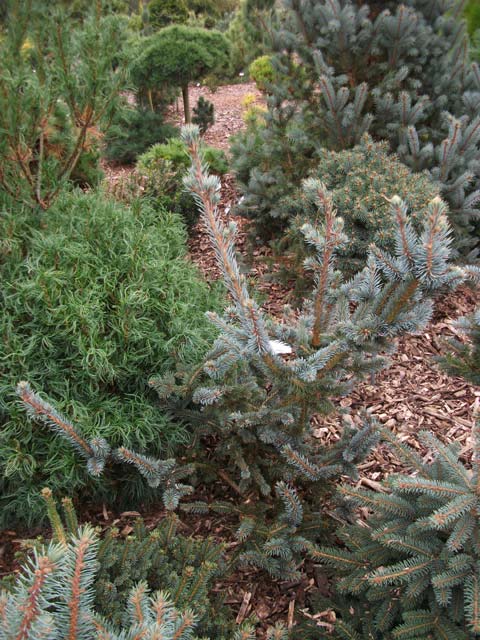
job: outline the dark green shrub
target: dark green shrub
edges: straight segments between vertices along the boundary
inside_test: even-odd
[[[138,159],[137,170],[144,181],[145,194],[152,197],[158,202],[171,210],[181,214],[189,229],[197,222],[199,214],[193,197],[183,189],[183,179],[190,165],[190,159],[186,145],[179,139],[170,139],[166,144],[155,145]],[[224,152],[209,146],[204,147],[205,159],[214,174],[221,175],[227,172],[228,166]]]
[[[93,480],[79,466],[74,453],[45,430],[27,421],[12,392],[17,382],[27,380],[53,398],[59,409],[80,425],[86,436],[102,435],[112,444],[165,454],[165,447],[188,440],[188,432],[159,411],[146,382],[152,371],[171,369],[179,359],[197,363],[213,334],[203,314],[218,304],[218,297],[212,293],[186,258],[184,228],[178,215],[137,202],[130,209],[95,193],[76,193],[64,194],[43,221],[18,210],[4,211],[0,217],[1,232],[0,269],[3,286],[0,294],[3,313],[0,320],[2,375],[0,386],[0,416],[2,427],[0,443],[1,495],[1,516],[4,523],[17,519],[30,522],[39,516],[37,493],[40,485],[73,494],[88,486],[89,495],[113,501],[117,494],[126,499],[142,494],[144,484],[135,473],[123,472],[110,483]]]
[[[184,0],[151,0],[147,6],[149,18],[149,24],[156,29],[160,29],[174,23],[181,24],[187,22],[189,16],[187,6]]]
[[[141,523],[136,524],[134,535],[120,541],[112,540],[115,534],[110,530],[103,541],[89,523],[80,527],[75,522],[73,535],[64,530],[57,513],[56,531],[61,534],[47,545],[35,544],[32,556],[23,562],[12,587],[0,592],[0,636],[5,640],[42,639],[65,640],[67,631],[69,640],[198,640],[207,640],[206,633],[214,640],[256,640],[254,626],[248,622],[238,625],[205,598],[205,591],[209,587],[222,547],[210,539],[202,541],[175,535],[175,524],[170,520],[148,534]],[[163,589],[152,594],[149,579],[137,582],[126,592],[131,576],[144,573],[137,568],[150,559],[161,574],[152,581],[161,583]],[[109,572],[118,576],[118,582],[109,584],[110,590],[104,595],[110,602],[98,603],[98,585]],[[288,633],[278,622],[266,635],[267,640],[288,640]],[[113,619],[108,613],[120,606],[124,606]],[[111,572],[109,565],[112,561],[115,566]],[[126,584],[120,578],[127,575]],[[185,607],[178,603],[187,601]]]
[[[428,206],[431,200],[440,194],[438,188],[426,174],[414,174],[394,155],[390,155],[388,143],[374,143],[369,136],[365,136],[359,145],[350,150],[335,152],[324,149],[319,151],[317,165],[309,176],[321,180],[332,194],[338,214],[344,220],[344,229],[348,238],[338,253],[339,267],[347,274],[352,275],[365,266],[369,246],[373,243],[381,249],[393,251],[397,227],[390,211],[390,200],[393,195],[399,196],[406,204],[410,213],[410,219],[415,229],[420,230],[427,216]],[[285,244],[290,243],[289,249],[293,251],[292,266],[296,264],[295,272],[301,276],[303,261],[308,254],[299,228],[306,222],[313,223],[317,222],[318,211],[306,198],[302,190],[298,189],[291,198],[287,198],[278,206],[284,213],[286,223],[291,220]]]
[[[99,185],[104,177],[104,174],[100,166],[101,153],[100,152],[100,145],[97,140],[80,154],[79,159],[75,167],[72,171],[70,178],[73,184],[82,188],[91,188]]]
[[[162,143],[169,139],[178,135],[178,129],[169,124],[165,123],[163,114],[149,110],[136,110],[129,107],[118,112],[105,135],[105,156],[110,162],[120,164],[133,164],[141,154],[154,144]]]
[[[214,105],[202,96],[200,96],[193,110],[194,115],[192,119],[193,123],[198,125],[201,133],[204,135],[209,128],[214,125],[215,121],[214,114]]]

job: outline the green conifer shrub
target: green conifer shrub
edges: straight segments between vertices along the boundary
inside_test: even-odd
[[[170,138],[178,136],[180,132],[173,126],[165,122],[164,115],[156,111],[127,108],[118,111],[104,137],[105,149],[104,154],[108,161],[115,164],[134,164],[139,156],[148,150],[152,145],[165,142]]]
[[[414,174],[391,153],[386,142],[376,143],[367,135],[351,150],[338,151],[319,150],[315,169],[310,172],[310,177],[320,179],[331,193],[339,216],[343,219],[345,232],[348,238],[338,252],[339,266],[344,273],[352,275],[364,267],[371,242],[379,248],[390,251],[394,249],[396,226],[391,214],[390,194],[398,195],[406,204],[410,213],[409,219],[416,230],[420,230],[425,220],[429,203],[439,194],[438,189],[425,174]],[[284,208],[288,215],[286,222],[290,221],[290,227],[280,246],[283,253],[286,245],[293,253],[293,266],[300,279],[304,260],[308,253],[302,238],[301,227],[305,222],[314,223],[318,211],[299,188],[291,197],[285,199]]]
[[[253,60],[249,67],[249,76],[257,85],[258,89],[261,91],[266,91],[271,83],[274,82],[275,72],[269,55],[264,55]]]
[[[231,45],[231,65],[236,73],[247,70],[249,65],[254,59],[271,52],[272,45],[273,27],[275,17],[274,0],[241,0],[230,23],[226,34]]]
[[[190,160],[187,147],[180,139],[174,138],[163,144],[155,145],[139,157],[136,168],[137,172],[143,179],[142,185],[146,196],[153,198],[158,204],[181,215],[189,229],[197,222],[199,214],[198,209],[192,196],[184,191],[183,184],[183,179],[190,165]],[[224,152],[213,147],[205,146],[205,160],[213,174],[222,175],[228,171],[228,164]]]
[[[160,29],[173,23],[180,24],[186,23],[188,19],[188,10],[186,2],[183,0],[150,0],[147,6],[149,18],[149,24],[155,29]]]
[[[242,173],[239,181],[244,197],[240,210],[266,231],[270,222],[273,232],[278,231],[276,223],[284,214],[281,205],[283,198],[290,196],[315,166],[317,148],[326,148],[338,151],[354,147],[368,130],[375,140],[387,140],[402,162],[415,171],[428,171],[449,206],[449,218],[456,235],[456,247],[466,254],[477,246],[478,236],[474,226],[479,217],[480,181],[478,166],[480,155],[480,71],[477,63],[471,63],[465,23],[461,18],[461,4],[455,0],[411,1],[404,5],[393,0],[370,6],[361,0],[287,0],[275,41],[276,53],[272,60],[275,70],[275,82],[271,87],[261,149],[252,159],[246,173],[247,138],[241,137],[234,150],[234,162],[239,157]]]
[[[94,587],[95,593],[95,609],[105,620],[118,626],[122,625],[130,591],[140,582],[145,583],[151,591],[168,591],[173,605],[182,611],[188,609],[194,612],[198,621],[198,633],[224,635],[233,628],[232,616],[223,607],[219,598],[211,593],[215,581],[226,574],[226,565],[224,557],[225,546],[212,538],[200,538],[186,537],[179,532],[178,517],[171,513],[153,529],[147,527],[140,518],[135,521],[132,532],[125,537],[114,527],[108,529],[98,542],[97,567]],[[76,538],[80,532],[76,513],[71,498],[62,499],[63,520],[50,490],[45,488],[42,492],[46,505],[54,543],[67,544]]]
[[[78,465],[71,451],[26,419],[12,392],[18,381],[26,379],[55,399],[60,409],[81,425],[86,437],[105,437],[112,446],[123,445],[155,454],[188,439],[187,431],[159,410],[147,383],[151,370],[169,370],[179,360],[198,363],[215,333],[203,314],[219,305],[219,295],[204,282],[186,258],[186,235],[179,216],[138,201],[128,208],[97,193],[63,193],[43,220],[31,212],[13,208],[0,214],[0,265],[1,281],[0,358],[2,365],[0,404],[2,435],[0,442],[1,494],[1,515],[3,522],[34,521],[39,517],[38,488],[48,484],[53,490],[73,495],[82,488],[108,501],[119,495],[141,498],[143,484],[126,471],[107,484],[94,481]]]
[[[340,496],[358,506],[366,508],[371,514],[366,524],[350,524],[340,529],[337,534],[344,547],[314,549],[311,554],[319,562],[335,568],[337,591],[344,596],[343,614],[337,622],[335,638],[369,638],[381,640],[427,640],[432,639],[465,640],[480,635],[480,520],[478,510],[480,491],[480,429],[478,424],[473,431],[473,458],[471,468],[459,459],[460,446],[455,443],[446,446],[429,432],[421,432],[420,439],[433,455],[433,461],[426,463],[414,449],[402,443],[387,430],[382,430],[382,436],[412,475],[393,474],[383,482],[383,493],[344,485],[340,489]]]
[[[256,636],[252,623],[235,624],[212,607],[204,595],[213,574],[222,548],[215,549],[211,540],[177,539],[174,519],[170,518],[154,531],[146,533],[141,522],[136,523],[135,534],[119,542],[112,530],[101,540],[89,524],[79,527],[70,501],[66,500],[66,516],[70,521],[68,529],[63,526],[50,493],[47,489],[47,497],[54,520],[54,539],[47,545],[34,544],[32,557],[24,562],[12,588],[0,591],[0,637],[4,640],[41,640],[45,638],[52,640],[145,640],[196,640],[207,640],[206,633],[214,640],[255,640]],[[150,580],[140,580],[126,593],[132,577],[143,575],[142,564],[147,567],[146,572],[153,583],[162,583],[165,588],[152,594]],[[288,640],[288,634],[282,624],[267,629],[266,640]],[[104,584],[105,576],[117,575],[115,583]],[[183,606],[178,602],[185,602],[192,606]],[[157,569],[161,575],[153,575]]]
[[[456,325],[464,334],[467,339],[465,343],[456,338],[449,340],[450,352],[438,359],[444,368],[449,374],[463,377],[475,385],[480,385],[480,307],[472,315],[461,318],[457,321]]]
[[[165,85],[179,87],[182,91],[185,118],[185,122],[190,122],[189,84],[194,81],[199,81],[209,74],[227,67],[229,58],[229,43],[223,34],[217,31],[179,25],[173,25],[160,30],[143,43],[138,56],[134,63],[132,71],[135,83],[141,90],[146,91],[158,90]]]
[[[214,107],[213,103],[207,100],[202,96],[200,96],[193,110],[194,115],[192,118],[192,123],[198,125],[201,133],[204,135],[209,128],[214,125],[215,121],[214,114]]]
[[[341,219],[337,217],[331,196],[319,180],[308,179],[304,186],[307,198],[318,207],[322,226],[304,225],[303,232],[307,242],[317,250],[307,264],[314,274],[314,289],[299,318],[286,317],[283,322],[265,316],[248,291],[245,275],[240,272],[235,253],[235,225],[225,225],[217,213],[220,185],[217,177],[205,174],[198,129],[185,126],[183,133],[194,162],[184,182],[199,204],[204,225],[210,237],[232,301],[224,316],[208,314],[220,333],[200,373],[183,370],[153,379],[152,384],[171,411],[194,425],[197,436],[209,435],[209,454],[203,468],[227,481],[238,499],[213,505],[217,510],[235,513],[239,518],[240,561],[258,566],[281,578],[296,575],[299,553],[308,546],[306,538],[317,535],[323,516],[317,510],[331,487],[329,480],[343,474],[355,475],[356,467],[377,436],[368,421],[363,430],[346,429],[336,447],[321,451],[310,435],[310,420],[313,413],[326,413],[334,408],[332,398],[347,392],[356,381],[386,365],[385,352],[393,348],[395,336],[421,330],[430,317],[434,292],[454,286],[468,275],[464,270],[447,266],[451,239],[444,205],[438,197],[430,204],[422,232],[417,234],[409,220],[405,204],[397,197],[392,198],[392,214],[397,220],[397,235],[393,254],[372,246],[364,269],[347,283],[336,268],[336,249],[345,242]],[[203,511],[207,505],[196,502],[182,505],[186,509]]]
[[[96,168],[98,157],[91,148],[98,127],[109,121],[115,111],[119,93],[125,86],[124,42],[125,38],[124,24],[119,16],[101,16],[101,2],[93,3],[92,14],[79,22],[72,22],[69,10],[61,8],[61,4],[28,0],[24,2],[9,2],[6,31],[0,42],[0,164],[0,188],[18,202],[35,208],[48,209],[69,179],[75,179],[77,183],[91,184],[98,175]]]
[[[27,640],[27,638],[61,640],[67,637],[71,640],[134,640],[140,637],[146,640],[193,640],[197,618],[191,610],[180,612],[175,609],[166,592],[159,592],[151,595],[146,583],[140,582],[130,592],[122,626],[117,627],[104,620],[95,609],[95,597],[94,586],[97,567],[98,540],[92,528],[87,525],[80,529],[78,536],[66,544],[52,543],[48,546],[35,552],[33,558],[24,566],[13,591],[0,593],[0,637],[5,640]]]

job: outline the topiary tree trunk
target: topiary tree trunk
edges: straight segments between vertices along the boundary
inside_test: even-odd
[[[189,95],[189,91],[188,84],[182,86],[182,94],[184,109],[185,124],[190,124],[191,122],[190,104]]]

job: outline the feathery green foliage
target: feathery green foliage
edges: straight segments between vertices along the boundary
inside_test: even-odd
[[[0,187],[16,201],[46,210],[51,205],[73,173],[86,151],[90,151],[90,163],[95,160],[92,150],[92,138],[97,127],[109,121],[115,111],[119,92],[125,86],[125,70],[123,50],[125,35],[122,21],[115,16],[101,17],[101,2],[94,3],[91,14],[77,24],[68,19],[70,13],[58,3],[45,3],[34,0],[19,2],[12,0],[8,5],[7,28],[0,42],[0,173]],[[84,155],[82,171],[84,180],[87,159]]]
[[[468,0],[467,5],[465,9],[465,16],[467,21],[468,29],[471,36],[480,28],[480,7],[476,1],[477,0]]]
[[[86,438],[104,438],[114,447],[122,446],[156,455],[189,438],[185,429],[159,410],[147,382],[152,369],[167,371],[183,358],[192,365],[201,360],[215,333],[203,313],[220,305],[219,289],[210,289],[186,258],[186,235],[179,216],[137,201],[130,208],[106,199],[101,193],[63,193],[43,220],[31,212],[12,209],[0,215],[0,265],[1,281],[0,358],[2,365],[0,400],[2,435],[0,443],[1,513],[5,523],[18,519],[32,521],[40,517],[38,489],[46,484],[56,492],[73,494],[82,488],[105,500],[141,498],[144,484],[127,472],[108,487],[93,481],[78,465],[72,452],[36,425],[27,421],[14,393],[15,384],[24,379],[56,400],[59,410],[81,425]]]
[[[412,0],[404,4],[391,0],[372,5],[359,0],[285,0],[286,11],[279,13],[280,26],[275,39],[276,54],[272,60],[275,71],[275,83],[271,86],[265,127],[259,131],[261,142],[249,163],[246,156],[252,134],[241,135],[234,149],[234,167],[238,158],[240,187],[245,197],[239,210],[255,221],[264,233],[280,216],[279,204],[295,190],[317,163],[316,150],[325,148],[337,151],[354,147],[367,130],[375,140],[387,140],[402,162],[415,171],[427,171],[449,206],[449,218],[455,233],[456,248],[466,253],[477,246],[478,238],[474,226],[479,217],[480,181],[478,166],[480,155],[480,71],[477,63],[471,63],[465,23],[461,18],[461,3],[456,0]]]
[[[397,232],[394,253],[372,247],[365,267],[351,282],[344,282],[335,267],[337,249],[344,241],[341,218],[337,218],[331,196],[319,180],[308,180],[304,185],[306,196],[317,206],[325,222],[322,227],[303,226],[304,239],[317,250],[307,266],[314,272],[315,287],[300,317],[280,322],[265,316],[249,292],[245,275],[240,272],[235,253],[235,225],[222,223],[217,210],[220,186],[218,178],[207,174],[203,162],[198,129],[191,126],[182,130],[194,162],[184,182],[196,199],[232,301],[224,316],[208,314],[220,333],[200,373],[184,371],[157,378],[151,383],[172,412],[195,424],[197,434],[213,436],[213,457],[206,464],[218,469],[240,497],[253,490],[259,497],[244,504],[222,503],[214,508],[238,514],[242,522],[236,536],[243,542],[241,561],[256,565],[279,577],[295,575],[298,555],[307,545],[305,537],[316,533],[322,517],[310,506],[330,488],[328,480],[343,474],[356,475],[356,467],[377,437],[368,421],[362,431],[346,428],[340,442],[330,450],[321,450],[310,436],[310,417],[315,413],[325,413],[333,409],[332,398],[347,392],[356,381],[386,365],[385,352],[393,349],[395,336],[421,330],[430,317],[434,292],[454,286],[466,277],[464,270],[448,266],[450,235],[443,202],[438,198],[431,202],[423,231],[419,235],[409,221],[405,204],[397,197],[392,198],[392,216],[396,218]],[[300,494],[308,498],[302,505]]]
[[[340,497],[371,512],[366,526],[355,524],[343,527],[337,533],[345,548],[311,549],[315,560],[335,569],[338,592],[344,595],[347,606],[342,612],[341,624],[335,637],[369,638],[381,640],[442,639],[463,640],[480,635],[480,576],[480,522],[478,511],[480,492],[480,425],[473,429],[473,453],[472,468],[459,460],[460,448],[456,443],[446,446],[429,432],[422,432],[419,437],[434,457],[432,462],[426,464],[419,455],[384,429],[382,436],[412,475],[393,474],[384,483],[384,493],[344,486],[340,488]]]

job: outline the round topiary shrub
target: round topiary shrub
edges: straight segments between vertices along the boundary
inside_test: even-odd
[[[18,520],[31,523],[44,514],[38,492],[46,485],[59,495],[74,495],[81,490],[90,497],[111,501],[121,498],[125,502],[142,499],[147,487],[136,473],[119,466],[119,471],[99,480],[91,479],[70,446],[27,419],[15,398],[14,387],[19,380],[26,380],[53,400],[60,411],[72,418],[88,438],[97,433],[115,446],[122,445],[164,457],[177,443],[188,441],[188,432],[156,407],[156,394],[147,387],[150,375],[168,371],[180,360],[195,365],[211,343],[213,328],[203,313],[221,306],[219,290],[211,290],[186,257],[186,234],[180,217],[163,209],[155,209],[142,200],[128,208],[95,192],[87,194],[77,192],[63,194],[42,220],[28,211],[4,211],[0,216],[0,275],[1,279],[0,356],[3,371],[0,380],[0,420],[1,522]]]
[[[212,74],[224,71],[228,68],[229,60],[229,43],[225,36],[218,31],[180,25],[172,25],[162,29],[145,40],[136,51],[138,53],[132,65],[132,79],[139,91],[143,94],[161,89],[169,86],[179,87],[182,92],[185,120],[186,124],[190,122],[189,83],[199,81]]]

